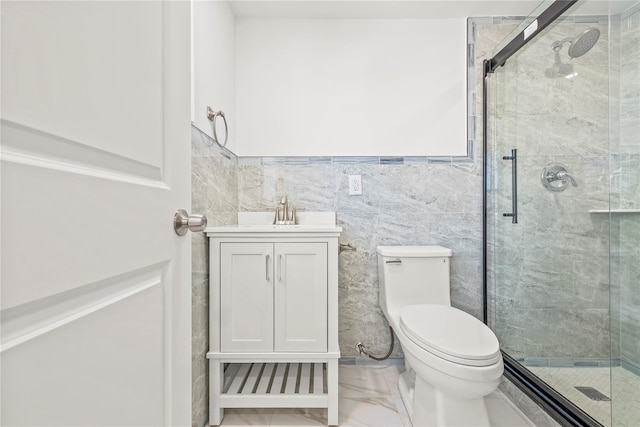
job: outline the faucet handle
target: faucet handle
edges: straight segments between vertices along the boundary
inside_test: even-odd
[[[295,207],[295,205],[292,209],[292,217],[291,219],[293,224],[297,224],[298,223],[297,216],[297,211],[301,211],[300,210],[304,211],[306,209],[302,207]]]
[[[565,181],[563,180],[569,179],[571,183],[574,187],[577,187],[578,185],[576,181],[567,171],[563,170],[562,170],[558,172],[557,171],[556,178]]]
[[[280,206],[276,206],[274,209],[274,218],[273,223],[274,225],[279,224],[282,220],[281,212],[281,208]]]

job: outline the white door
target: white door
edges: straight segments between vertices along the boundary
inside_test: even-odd
[[[273,255],[273,243],[222,243],[220,250],[220,296],[221,352],[273,352],[273,282],[274,278]]]
[[[327,243],[275,243],[276,260],[275,301],[275,351],[286,352],[327,352]]]
[[[171,228],[174,211],[190,207],[190,54],[188,2],[154,1],[59,2],[1,1],[1,88],[2,92],[1,181],[2,270],[1,275],[1,425],[150,426],[191,425],[190,236],[178,237]]]

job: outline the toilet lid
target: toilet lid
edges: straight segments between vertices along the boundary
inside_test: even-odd
[[[493,332],[483,323],[467,313],[455,308],[444,305],[410,305],[402,308],[400,312],[400,326],[407,336],[415,343],[424,349],[438,356],[456,363],[474,366],[486,366],[498,362],[501,357],[498,340]]]

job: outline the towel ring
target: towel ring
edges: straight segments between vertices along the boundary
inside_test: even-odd
[[[226,119],[223,111],[214,111],[211,107],[207,106],[207,118],[212,122],[213,126],[213,138],[216,143],[221,146],[225,148],[228,138],[228,128]],[[225,131],[225,135],[224,142],[221,144],[219,141],[216,130],[216,117],[222,117],[224,123]]]

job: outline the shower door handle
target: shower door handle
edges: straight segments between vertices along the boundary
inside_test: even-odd
[[[517,209],[517,149],[511,149],[511,156],[503,156],[503,160],[510,160],[512,163],[512,213],[503,213],[503,217],[512,217],[512,224],[517,224],[518,220]]]

